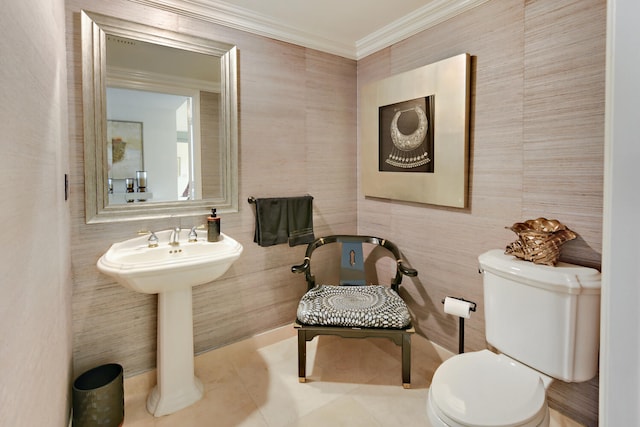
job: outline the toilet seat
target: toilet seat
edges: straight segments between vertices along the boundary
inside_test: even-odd
[[[542,379],[535,371],[516,362],[503,355],[499,355],[486,350],[476,352],[464,353],[453,357],[441,364],[434,374],[429,392],[428,401],[429,415],[432,420],[434,415],[446,426],[457,427],[463,426],[468,427],[518,427],[548,425],[548,410],[544,385]]]

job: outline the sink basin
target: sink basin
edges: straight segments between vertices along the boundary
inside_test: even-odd
[[[199,231],[197,242],[188,242],[189,230],[181,230],[178,246],[169,245],[172,229],[154,233],[158,238],[158,247],[149,247],[149,234],[113,244],[97,263],[99,271],[114,278],[124,287],[137,292],[149,294],[158,294],[157,329],[157,384],[147,398],[147,410],[156,417],[171,414],[200,400],[204,393],[203,383],[194,375],[192,287],[213,281],[223,275],[241,254],[243,249],[242,245],[223,233],[218,242],[207,242],[207,231]]]
[[[114,244],[98,261],[97,266],[100,271],[116,279],[122,286],[137,292],[153,294],[191,287],[211,282],[225,273],[242,252],[242,245],[230,237],[223,234],[218,242],[207,242],[206,231],[199,231],[197,242],[187,242],[189,230],[182,230],[179,246],[169,246],[169,241],[172,230],[165,230],[155,233],[159,240],[157,247],[150,248],[148,244],[148,235],[138,237]]]

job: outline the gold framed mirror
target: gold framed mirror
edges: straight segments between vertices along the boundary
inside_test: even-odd
[[[213,206],[220,212],[238,212],[238,165],[237,48],[233,45],[89,12],[81,11],[84,132],[85,201],[86,223],[96,223],[182,216],[206,215]]]

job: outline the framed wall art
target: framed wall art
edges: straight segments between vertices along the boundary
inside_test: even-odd
[[[461,208],[466,207],[468,187],[469,103],[470,91],[470,55],[466,53],[378,81],[364,87],[361,96],[361,121],[362,153],[361,176],[364,196],[407,201]]]
[[[143,122],[107,120],[107,154],[109,173],[109,177],[113,179],[118,179],[135,178],[136,172],[144,170],[143,153]]]

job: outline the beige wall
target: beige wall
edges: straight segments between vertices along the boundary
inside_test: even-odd
[[[46,2],[27,0],[3,4],[0,20],[3,36],[0,40],[0,92],[1,96],[0,113],[2,154],[0,158],[0,223],[3,227],[0,256],[0,424],[8,426],[67,426],[70,406],[71,360],[71,280],[69,254],[69,208],[64,199],[64,174],[68,172],[66,70],[64,36],[64,4],[62,0]]]
[[[201,352],[293,321],[298,300],[306,288],[303,277],[291,274],[290,267],[303,261],[305,246],[260,248],[253,241],[255,208],[247,203],[248,197],[287,196],[310,194],[314,196],[314,223],[317,234],[356,232],[356,65],[354,61],[283,43],[146,7],[128,1],[67,0],[67,36],[72,176],[72,224],[74,368],[76,373],[108,361],[120,362],[128,375],[155,367],[156,325],[156,297],[133,293],[97,271],[95,264],[111,243],[133,237],[139,229],[160,230],[179,225],[187,227],[205,222],[205,217],[88,225],[84,222],[83,151],[79,22],[79,11],[83,9],[235,44],[239,51],[239,135],[240,213],[221,215],[222,231],[244,244],[244,253],[227,274],[217,281],[194,289],[195,350]]]
[[[579,234],[580,238],[564,245],[563,260],[599,267],[601,258],[605,61],[605,0],[523,1],[493,0],[477,8],[370,56],[358,62],[358,86],[465,52],[472,54],[472,79],[469,199],[469,207],[461,210],[366,198],[358,192],[358,232],[371,233],[392,237],[403,251],[405,259],[420,273],[416,280],[406,280],[406,291],[419,333],[453,351],[457,351],[457,319],[443,314],[441,300],[448,295],[460,296],[478,302],[478,310],[466,324],[466,349],[471,350],[485,348],[481,277],[477,272],[477,255],[491,248],[502,248],[515,239],[515,234],[503,228],[516,222],[541,216],[557,218]],[[555,384],[550,391],[551,405],[590,425],[597,423],[598,396],[596,379],[580,385]]]

